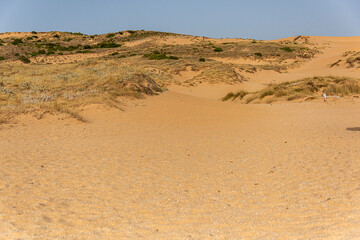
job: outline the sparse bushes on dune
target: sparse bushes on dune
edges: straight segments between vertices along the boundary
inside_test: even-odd
[[[0,56],[0,61],[6,60],[6,58],[2,56]]]
[[[219,47],[215,47],[217,48],[214,48],[214,52],[223,52],[223,49]]]

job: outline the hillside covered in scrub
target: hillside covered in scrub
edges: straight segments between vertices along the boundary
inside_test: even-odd
[[[155,95],[167,90],[171,86],[178,86],[185,90],[206,85],[224,85],[233,86],[235,92],[240,88],[247,92],[256,92],[265,88],[274,81],[287,81],[298,80],[292,72],[307,66],[312,61],[323,54],[328,49],[328,43],[315,41],[311,38],[302,36],[272,41],[265,41],[250,39],[215,39],[170,33],[139,30],[141,31],[124,31],[100,35],[87,35],[79,33],[59,32],[0,33],[0,113],[4,120],[17,113],[36,112],[64,112],[75,116],[79,106],[95,103],[99,103],[120,108],[123,98],[142,98],[146,95]],[[344,56],[348,65],[355,67],[357,63],[356,52]],[[328,64],[327,69],[334,69],[343,67]]]

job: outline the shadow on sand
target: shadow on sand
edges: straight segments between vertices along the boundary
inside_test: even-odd
[[[352,131],[360,131],[360,127],[354,127],[350,128],[348,128],[345,130]]]

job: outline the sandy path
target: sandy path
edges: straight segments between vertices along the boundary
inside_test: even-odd
[[[85,114],[92,123],[82,124],[70,120],[60,121],[50,118],[40,121],[23,121],[15,127],[0,129],[0,239],[360,239],[360,233],[360,132],[346,129],[360,126],[360,103],[317,103],[262,105],[242,105],[202,99],[170,92],[160,96],[149,98],[124,112],[94,108]]]

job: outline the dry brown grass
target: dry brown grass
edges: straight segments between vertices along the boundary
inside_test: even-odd
[[[360,94],[360,80],[346,77],[326,76],[328,77],[317,77],[307,78],[292,82],[286,82],[278,84],[272,84],[260,91],[248,93],[241,90],[236,93],[230,93],[222,99],[225,100],[239,100],[244,103],[257,102],[266,102],[266,103],[283,100],[290,101],[297,99],[303,99],[307,101],[313,100],[321,96],[324,91],[330,96],[337,96],[341,97],[354,95],[356,94]]]
[[[5,64],[1,65],[0,82],[0,109],[3,113],[11,113],[16,114],[34,110],[45,109],[48,111],[64,113],[83,121],[76,110],[78,106],[94,103],[101,103],[115,106],[119,106],[119,98],[123,97],[132,98],[141,98],[145,95],[152,95],[157,94],[165,90],[164,84],[159,79],[158,74],[143,70],[143,66],[126,66],[119,64],[119,60],[110,60],[101,61],[97,60],[90,60],[75,64],[55,65],[17,65]]]

